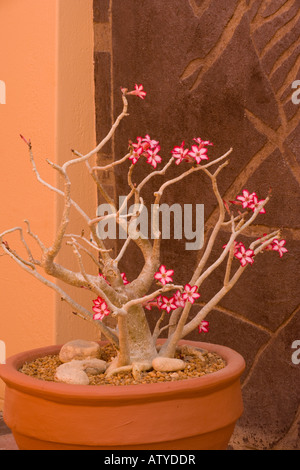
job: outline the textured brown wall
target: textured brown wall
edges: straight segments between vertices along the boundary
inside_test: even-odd
[[[95,73],[98,141],[104,134],[121,108],[119,87],[142,83],[148,93],[146,101],[131,99],[130,116],[122,125],[113,144],[100,157],[102,162],[125,155],[128,140],[147,133],[159,141],[166,159],[170,157],[170,150],[184,140],[190,145],[193,138],[198,136],[216,143],[210,155],[217,157],[233,146],[234,151],[220,181],[220,190],[225,200],[233,199],[245,187],[264,198],[271,186],[273,194],[265,215],[260,215],[244,239],[247,244],[262,234],[280,227],[287,242],[288,254],[280,260],[277,253],[268,253],[258,258],[231,292],[209,316],[211,330],[201,340],[223,344],[236,349],[245,357],[247,367],[242,381],[245,410],[231,443],[233,448],[300,449],[300,366],[292,363],[292,342],[300,338],[299,317],[300,202],[299,181],[300,137],[299,106],[291,102],[293,80],[300,79],[300,21],[300,0],[95,0]],[[205,203],[205,218],[209,229],[215,224],[216,208],[207,179],[199,175],[169,191],[165,202]],[[183,241],[163,242],[163,263],[175,268],[177,282],[186,282],[195,264],[194,252],[183,252]],[[126,173],[120,170],[106,175],[106,183],[113,194],[126,194]],[[201,301],[205,302],[216,290],[222,281],[224,272],[220,271],[201,287]],[[138,272],[139,254],[133,250],[124,266],[129,278]],[[151,202],[151,195],[160,182],[156,179],[144,198]],[[142,166],[136,171],[136,179],[141,178],[147,168]],[[220,250],[228,234],[223,233],[216,250]],[[190,339],[199,339],[196,331]]]

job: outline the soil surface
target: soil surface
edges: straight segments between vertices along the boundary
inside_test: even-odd
[[[219,355],[206,351],[202,351],[202,358],[191,356],[185,356],[178,353],[175,357],[186,361],[186,368],[177,372],[160,372],[153,370],[142,372],[138,380],[134,378],[130,372],[117,374],[111,377],[107,378],[104,373],[96,375],[88,374],[90,381],[90,385],[133,385],[171,381],[176,381],[200,377],[217,371],[225,367],[226,363]],[[57,355],[49,355],[24,364],[21,368],[20,372],[43,381],[55,381],[54,379],[56,368],[62,364]],[[116,356],[116,351],[112,346],[108,345],[101,349],[101,355],[100,359],[110,362]]]

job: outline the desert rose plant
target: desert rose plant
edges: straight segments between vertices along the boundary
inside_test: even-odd
[[[174,358],[179,342],[197,328],[201,334],[210,328],[206,317],[231,289],[259,254],[268,251],[278,251],[280,258],[286,251],[285,240],[280,240],[280,231],[264,234],[246,247],[240,240],[240,236],[255,220],[259,214],[263,214],[271,194],[260,200],[256,193],[243,188],[233,201],[224,201],[219,191],[217,180],[220,173],[227,164],[231,149],[223,155],[211,160],[208,156],[208,150],[213,144],[198,137],[194,138],[191,148],[186,147],[185,141],[174,147],[166,161],[162,158],[159,142],[149,136],[137,137],[136,142],[130,141],[126,155],[106,166],[91,166],[91,157],[98,153],[113,136],[122,119],[128,115],[128,96],[134,95],[143,99],[147,96],[142,85],[135,85],[133,92],[121,87],[123,109],[106,136],[95,149],[84,155],[72,149],[72,158],[61,166],[46,160],[62,176],[64,183],[63,191],[50,185],[41,178],[34,159],[31,141],[21,136],[28,147],[31,163],[38,181],[64,199],[64,208],[61,220],[52,246],[46,247],[37,235],[32,232],[29,222],[25,221],[28,235],[34,239],[41,251],[40,260],[35,259],[20,227],[4,231],[0,236],[2,250],[27,272],[59,294],[79,317],[95,323],[104,337],[117,349],[117,358],[107,370],[109,375],[122,371],[151,370],[153,360],[158,357]],[[154,236],[151,241],[136,230],[136,223],[144,206],[143,189],[155,175],[164,175],[165,181],[154,193],[153,206],[158,211],[162,198],[169,187],[199,171],[204,172],[210,180],[218,207],[218,219],[211,234],[205,242],[201,258],[190,278],[182,286],[175,283],[176,276],[172,267],[163,264],[161,249],[161,234],[157,217],[153,218],[152,232]],[[112,213],[91,218],[71,196],[70,166],[85,164],[91,176],[92,184],[96,184],[105,200],[113,208]],[[128,194],[120,207],[110,198],[100,181],[99,174],[127,162],[131,162],[128,174]],[[222,288],[190,319],[189,314],[193,305],[200,297],[202,284],[223,262],[225,273]],[[116,257],[112,256],[97,228],[99,224],[113,218],[128,235]],[[130,243],[135,243],[143,255],[144,263],[137,278],[129,282],[119,267]],[[48,280],[43,273],[76,287],[88,289],[96,296],[89,310],[80,305],[55,283]],[[72,246],[74,254],[78,262],[78,272],[73,272],[54,261],[65,243]],[[90,233],[72,234],[68,232],[71,207],[79,213],[90,229]],[[228,241],[212,264],[206,265],[221,229],[229,228]],[[18,232],[28,255],[27,259],[16,252],[10,244],[7,237],[11,232]],[[143,160],[149,164],[149,173],[141,182],[134,181],[134,168]],[[82,253],[88,254],[97,268],[96,274],[86,273]],[[147,319],[153,308],[162,313],[152,331]],[[175,165],[182,170],[178,177],[167,178],[170,166]],[[135,210],[130,213],[123,212],[129,201],[134,201]],[[108,316],[115,317],[116,327],[108,326],[106,320]],[[162,335],[167,338],[161,347],[157,347],[157,339]]]

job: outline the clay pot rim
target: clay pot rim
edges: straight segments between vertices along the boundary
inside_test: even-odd
[[[183,340],[178,344],[186,344],[217,353],[226,361],[227,365],[223,369],[198,378],[192,378],[180,381],[118,386],[110,385],[101,386],[81,385],[74,385],[43,381],[26,375],[18,371],[22,364],[37,358],[58,353],[62,345],[54,345],[22,352],[7,359],[6,364],[0,364],[0,376],[8,387],[33,395],[46,398],[53,401],[63,401],[77,403],[89,402],[89,405],[117,401],[119,405],[125,404],[130,400],[142,400],[149,399],[153,401],[174,398],[187,390],[195,395],[211,393],[212,389],[216,391],[239,379],[245,368],[245,360],[240,354],[228,347],[216,344]],[[100,341],[99,345],[105,345],[108,341]],[[157,342],[162,343],[164,339]]]

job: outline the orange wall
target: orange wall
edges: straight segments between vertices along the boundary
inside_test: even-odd
[[[83,152],[95,147],[93,69],[93,27],[92,0],[22,0],[6,1],[0,0],[0,79],[6,83],[6,104],[0,104],[1,157],[0,162],[0,232],[12,227],[24,225],[23,220],[27,217],[31,222],[32,230],[37,233],[45,244],[51,245],[59,217],[61,203],[56,196],[38,183],[32,171],[26,146],[19,137],[20,133],[31,139],[37,164],[42,177],[51,184],[59,182],[54,170],[47,165],[45,158],[61,163],[70,156],[71,147]],[[0,256],[0,340],[5,341],[8,356],[23,350],[63,341],[74,337],[93,336],[94,331],[84,330],[85,325],[72,318],[68,324],[60,314],[71,311],[57,297],[55,293],[24,272],[8,256]],[[82,185],[88,177],[78,170],[74,177],[74,196],[77,200],[83,193],[85,209],[94,210],[96,203],[96,188],[83,191]],[[9,238],[13,248],[19,247],[16,235]],[[78,231],[81,224],[77,217],[72,229]],[[70,253],[66,252],[59,260],[69,262]],[[29,238],[34,253],[38,256],[40,251]],[[0,410],[4,388],[0,380]],[[91,300],[81,299],[84,293],[79,293],[79,301],[86,302]]]

